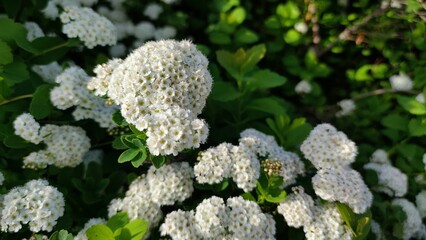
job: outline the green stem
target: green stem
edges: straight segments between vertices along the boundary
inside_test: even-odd
[[[39,56],[43,55],[50,52],[61,48],[66,47],[68,46],[68,42],[64,42],[64,43],[54,46],[44,50],[39,53],[36,54],[32,56],[28,59],[30,61],[35,58]]]
[[[10,99],[4,100],[0,102],[0,106],[13,102],[19,100],[28,98],[32,98],[34,96],[31,94],[26,94],[28,95],[23,95]]]

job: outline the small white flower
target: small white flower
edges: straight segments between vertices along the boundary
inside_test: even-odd
[[[400,73],[402,74],[391,76],[390,78],[390,82],[392,89],[400,91],[407,91],[412,90],[413,86],[413,82],[412,82],[411,78],[403,73]]]
[[[312,87],[310,83],[308,81],[304,80],[300,81],[296,86],[295,89],[296,93],[301,94],[307,94],[311,92],[312,91]]]

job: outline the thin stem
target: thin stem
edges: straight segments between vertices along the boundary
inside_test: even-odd
[[[28,98],[32,98],[34,96],[31,94],[26,94],[28,95],[23,95],[10,99],[4,100],[0,102],[0,106],[13,102],[19,100]]]
[[[67,47],[68,46],[68,42],[64,42],[64,43],[51,47],[42,51],[41,52],[34,55],[29,58],[28,61],[30,61],[35,58],[42,55],[55,50],[59,49],[63,47]]]
[[[108,145],[112,144],[112,141],[108,141],[108,142],[99,143],[91,146],[91,149],[99,147]]]
[[[417,94],[420,92],[408,90],[404,90],[386,89],[376,89],[376,90],[369,92],[361,94],[352,98],[355,101],[363,99],[369,97],[374,96],[381,95],[389,93],[402,93],[413,94]]]

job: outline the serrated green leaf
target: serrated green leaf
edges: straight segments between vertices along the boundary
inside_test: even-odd
[[[128,224],[130,220],[126,212],[120,212],[116,214],[109,219],[106,225],[114,232],[119,228],[121,228]]]
[[[417,115],[425,115],[426,113],[426,105],[419,102],[413,97],[397,96],[397,100],[400,105],[406,110],[412,114]]]
[[[139,154],[139,150],[137,149],[129,149],[120,154],[118,161],[120,163],[122,163],[126,162],[131,161]]]
[[[0,39],[0,65],[6,65],[12,62],[13,60],[13,56],[12,51],[8,44]]]
[[[234,100],[238,98],[243,95],[231,84],[232,83],[218,81],[213,84],[213,88],[211,94],[210,93],[210,98],[217,101],[226,102]]]
[[[102,225],[98,224],[100,225],[95,225],[91,227],[86,231],[86,235],[88,239],[89,240],[114,240],[113,233],[106,225]]]
[[[33,97],[31,101],[29,110],[32,115],[37,119],[41,119],[47,117],[50,113],[52,111],[53,107],[52,103],[50,101],[50,91],[52,86],[45,84],[47,85],[42,85],[37,88],[33,95]]]
[[[255,72],[250,76],[245,79],[252,88],[259,89],[266,89],[281,86],[287,82],[287,78],[280,75],[270,70],[266,69],[267,70],[259,70]]]

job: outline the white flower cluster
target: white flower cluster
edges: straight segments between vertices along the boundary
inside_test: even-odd
[[[356,171],[349,168],[337,168],[335,169],[320,169],[312,179],[312,182],[316,195],[325,200],[333,202],[334,201],[345,203],[356,213],[363,213],[372,205],[373,196],[364,182],[361,175]]]
[[[340,117],[347,116],[353,113],[353,112],[356,108],[356,106],[355,102],[351,99],[345,99],[340,101],[336,104],[341,108],[337,113],[336,111],[336,117]]]
[[[295,92],[298,94],[308,94],[312,91],[312,87],[310,83],[306,80],[303,80],[299,82],[295,87]]]
[[[337,130],[334,126],[325,123],[317,125],[311,132],[308,137],[301,146],[301,150],[306,158],[318,169],[325,168],[333,168],[346,166],[354,162],[357,154],[357,148],[354,142],[347,138],[346,134]]]
[[[143,14],[152,20],[154,20],[158,19],[159,15],[163,12],[163,10],[162,6],[156,3],[152,3],[148,4],[143,12]]]
[[[121,211],[126,211],[130,219],[144,219],[149,222],[151,228],[157,226],[162,217],[162,213],[160,207],[164,205],[172,205],[177,201],[184,201],[185,199],[190,197],[193,191],[192,180],[193,174],[192,169],[187,162],[180,162],[162,166],[161,168],[157,169],[153,166],[150,168],[147,175],[143,175],[132,182],[124,198],[122,199],[115,199],[111,201],[108,211],[110,217]]]
[[[91,218],[93,219],[89,219],[88,222],[86,222],[83,228],[78,233],[74,238],[74,240],[88,240],[87,236],[86,235],[86,231],[91,227],[98,224],[105,224],[106,222],[106,220],[101,218]]]
[[[30,153],[28,156],[24,157],[24,167],[31,168],[44,168],[48,165],[54,165],[61,168],[64,167],[74,167],[81,163],[85,154],[90,148],[90,140],[83,129],[79,127],[69,126],[58,126],[49,124],[42,127],[34,120],[33,116],[27,113],[23,113],[14,120],[15,134],[33,143],[38,144],[42,142],[48,146],[45,149]]]
[[[337,201],[348,204],[355,213],[363,213],[371,206],[373,197],[372,194],[364,182],[361,175],[356,171],[350,168],[350,164],[354,161],[357,154],[357,149],[355,143],[348,139],[346,135],[342,132],[337,131],[331,124],[320,124],[313,129],[308,137],[301,146],[301,150],[305,156],[318,170],[317,174],[312,179],[312,183],[316,194],[324,200],[333,201]]]
[[[1,171],[0,174],[0,186],[4,184],[3,183],[5,179],[4,175]]]
[[[174,239],[266,239],[274,239],[275,229],[275,223],[271,215],[263,213],[258,205],[254,202],[245,200],[241,197],[228,198],[226,206],[222,198],[214,196],[205,200],[197,206],[195,213],[194,211],[187,212],[180,210],[174,211],[166,216],[165,221],[160,227],[161,235],[168,235]]]
[[[416,195],[416,205],[418,210],[421,217],[421,218],[425,218],[426,216],[426,191],[424,190],[422,191]]]
[[[32,70],[36,73],[45,81],[49,83],[54,83],[56,78],[62,71],[62,67],[56,61],[45,65],[34,65],[32,68]]]
[[[28,41],[32,41],[37,38],[42,37],[46,36],[45,35],[43,31],[37,23],[28,21],[30,22],[24,22],[24,26],[27,30],[27,39]]]
[[[392,89],[399,91],[407,91],[412,90],[413,86],[413,83],[410,77],[402,73],[401,74],[392,76],[390,78],[390,82]]]
[[[15,131],[15,134],[28,141],[35,144],[39,144],[42,140],[41,136],[40,135],[40,125],[34,118],[31,114],[27,113],[23,113],[17,117],[13,123]]]
[[[382,149],[378,149],[376,150],[375,150],[370,158],[370,162],[382,164],[391,164],[390,159],[389,161],[388,155],[386,151]]]
[[[384,163],[372,162],[364,165],[364,169],[372,170],[376,172],[378,176],[378,186],[375,187],[374,190],[385,193],[390,196],[402,197],[407,193],[408,189],[408,180],[407,175],[402,172],[397,168],[391,165],[389,160],[386,161],[382,160],[380,161]],[[373,161],[375,158],[372,158]]]
[[[423,93],[419,93],[421,94],[418,94],[415,98],[417,101],[424,104],[425,102],[425,98]]]
[[[64,214],[64,208],[65,204],[63,196],[55,187],[50,186],[46,180],[31,180],[24,185],[12,189],[4,196],[3,205],[1,212],[1,230],[5,232],[17,232],[22,228],[22,224],[28,224],[31,231],[34,232],[46,231],[50,232],[56,224],[58,218]]]
[[[283,215],[286,221],[289,226],[298,228],[303,226],[305,237],[309,240],[326,239],[331,240],[352,239],[352,234],[350,229],[348,229],[335,204],[331,203],[322,204],[319,202],[314,203],[313,199],[309,195],[305,193],[302,187],[294,187],[293,192],[288,196],[284,202],[280,203],[277,209],[279,213]]]
[[[91,6],[97,2],[97,0],[48,0],[46,6],[42,11],[46,18],[55,19],[59,16],[59,9],[62,9],[68,6],[74,6],[78,7],[83,6]]]
[[[262,158],[266,158],[280,162],[282,165],[279,175],[283,177],[284,182],[283,187],[294,184],[297,176],[304,173],[304,165],[297,155],[293,153],[287,152],[281,147],[277,143],[273,137],[264,134],[254,129],[247,129],[240,134],[239,145],[237,146],[227,143],[223,143],[215,147],[210,148],[205,151],[199,153],[198,161],[194,167],[194,171],[196,179],[199,183],[205,183],[212,184],[221,182],[225,178],[231,178],[236,182],[237,186],[247,192],[252,190],[256,186],[256,182],[259,177],[261,168],[259,156]]]
[[[409,201],[406,199],[401,198],[399,199],[395,199],[392,201],[392,205],[396,206],[400,206],[405,213],[406,215],[406,219],[404,223],[403,232],[403,238],[404,240],[408,240],[412,238],[417,232],[421,230],[422,225],[422,221],[419,213],[414,204]]]
[[[105,92],[117,104],[121,106],[121,113],[128,123],[135,125],[137,129],[142,131],[146,130],[148,148],[153,155],[176,155],[182,150],[197,147],[206,140],[208,133],[208,128],[205,121],[197,118],[204,107],[207,97],[211,90],[212,78],[207,68],[208,62],[207,58],[189,41],[182,41],[166,40],[168,41],[149,42],[136,50],[121,62],[116,60],[97,69],[101,74],[91,80],[89,88],[99,95]]]
[[[66,6],[60,16],[61,21],[63,24],[62,32],[70,38],[74,38],[78,37],[88,48],[92,48],[98,45],[104,46],[107,45],[112,45],[116,44],[117,40],[117,35],[115,26],[106,18],[98,14],[90,8],[73,6]]]
[[[77,106],[73,113],[72,113],[75,120],[88,119],[92,119],[97,122],[103,128],[112,128],[116,126],[111,117],[114,112],[118,110],[117,106],[108,105],[104,99],[95,96],[88,90],[86,86],[90,78],[82,68],[74,66],[66,69],[59,75],[56,77],[55,82],[59,84],[59,85],[52,89],[50,93],[50,100],[55,107],[59,109],[64,110],[74,106]]]

